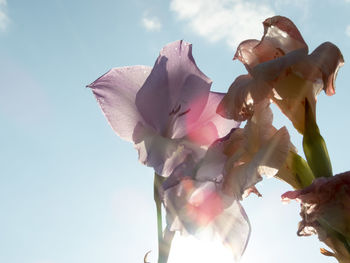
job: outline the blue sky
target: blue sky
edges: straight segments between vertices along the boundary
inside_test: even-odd
[[[0,262],[17,263],[83,263],[142,262],[143,254],[156,248],[156,233],[155,210],[152,197],[153,171],[137,162],[137,153],[130,144],[117,137],[108,125],[87,85],[111,68],[129,65],[153,65],[161,48],[167,43],[180,39],[193,43],[193,55],[200,69],[213,80],[212,90],[225,92],[236,77],[245,71],[241,64],[232,60],[237,44],[247,38],[260,38],[262,34],[262,20],[277,13],[288,17],[298,26],[311,51],[324,41],[331,41],[341,49],[346,62],[350,55],[350,0],[344,0],[281,0],[273,1],[213,0],[192,1],[130,0],[69,1],[65,0],[40,1],[0,0],[0,216]],[[278,263],[311,262],[337,262],[318,253],[320,247],[324,247],[315,237],[301,238],[296,236],[299,209],[297,204],[282,205],[279,196],[290,188],[275,179],[266,179],[258,186],[264,197],[260,200],[253,195],[243,202],[252,224],[252,236],[242,262]],[[335,174],[348,170],[349,127],[350,70],[346,64],[338,73],[336,96],[330,97],[320,93],[317,108],[318,125],[327,143]],[[211,259],[213,250],[205,244],[187,245],[189,241],[177,238],[171,255],[173,262],[194,262],[186,253],[196,255],[198,259]],[[275,109],[275,124],[279,128],[289,122]],[[288,124],[293,141],[301,153],[301,138]]]

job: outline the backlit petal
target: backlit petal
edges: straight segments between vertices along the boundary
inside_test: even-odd
[[[144,122],[136,107],[135,102],[136,94],[142,86],[151,71],[151,68],[146,66],[135,66],[131,67],[114,68],[99,78],[87,87],[91,88],[101,108],[109,123],[117,134],[125,140],[132,141],[132,136],[134,129],[138,122]]]
[[[224,136],[233,128],[238,127],[240,123],[235,121],[226,119],[215,112],[218,106],[225,94],[221,93],[211,92],[210,91],[209,96],[206,100],[206,104],[205,107],[198,117],[196,112],[191,110],[186,114],[182,116],[177,121],[174,126],[174,131],[173,138],[180,138],[187,135],[187,138],[191,141],[200,145],[209,145],[219,138]],[[197,108],[195,104],[200,103],[201,97],[200,97],[194,100],[190,106],[190,108]]]
[[[263,23],[264,27],[264,35],[260,41],[256,40],[248,40],[244,41],[238,46],[235,57],[239,59],[246,67],[249,73],[252,68],[261,63],[281,57],[292,51],[300,49],[305,49],[308,53],[308,48],[299,31],[292,21],[285,17],[280,16],[277,16],[266,19]]]
[[[325,42],[316,48],[309,56],[311,61],[321,70],[324,83],[324,90],[326,94],[330,96],[335,94],[335,81],[339,68],[344,64],[344,60],[341,52],[338,47],[333,44],[329,42]]]
[[[203,156],[205,152],[204,150],[195,145],[190,144],[182,139],[177,139],[177,140],[164,137],[154,132],[152,128],[145,127],[139,123],[136,127],[134,132],[133,139],[135,143],[135,147],[138,151],[139,155],[139,161],[144,164],[148,166],[153,167],[156,173],[164,177],[168,177],[178,165],[182,163],[186,158],[190,154],[195,157],[199,158]]]
[[[271,87],[262,82],[257,81],[249,75],[242,75],[237,77],[230,87],[227,93],[222,100],[219,105],[216,112],[225,118],[233,119],[237,121],[243,121],[249,118],[253,115],[254,111],[254,104],[258,103],[268,96],[272,89]]]
[[[275,50],[280,50],[286,54],[294,50],[308,48],[306,44],[299,31],[293,22],[289,19],[285,17],[281,16],[275,16],[265,20],[263,23],[264,27],[264,35],[261,42],[268,41],[277,49]]]
[[[241,199],[246,189],[252,187],[257,183],[262,180],[262,175],[265,175],[269,177],[273,176],[277,173],[279,168],[283,165],[288,154],[290,146],[289,135],[287,129],[284,127],[279,130],[263,145],[260,148],[246,163],[236,165],[236,162],[232,162],[231,167],[228,167],[228,173],[225,179],[224,184],[225,194],[234,195],[237,199]]]
[[[237,201],[233,201],[215,220],[213,223],[213,227],[224,244],[229,247],[234,255],[236,260],[239,260],[243,254],[245,250],[249,240],[251,229],[249,220],[241,204]]]
[[[165,46],[162,50],[148,78],[141,89],[137,94],[136,99],[136,105],[146,122],[156,130],[160,134],[164,136],[171,136],[173,131],[172,122],[172,118],[176,118],[176,116],[190,110],[196,113],[195,116],[199,117],[206,104],[211,84],[211,80],[208,78],[198,69],[192,56],[192,45],[183,41],[176,41]],[[191,104],[198,98],[201,98],[195,107]]]

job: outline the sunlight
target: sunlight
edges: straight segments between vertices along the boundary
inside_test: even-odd
[[[195,238],[191,236],[186,237],[181,235],[177,233],[174,238],[171,250],[168,263],[191,263],[195,262],[208,263],[216,262],[225,263],[233,263],[234,261],[233,256],[230,250],[223,245],[222,245],[221,241],[217,240],[210,241],[206,240],[200,240]]]

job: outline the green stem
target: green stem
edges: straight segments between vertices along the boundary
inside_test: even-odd
[[[154,200],[156,204],[157,217],[157,221],[158,243],[158,263],[167,263],[170,249],[172,241],[175,233],[166,229],[163,237],[162,215],[162,209],[161,205],[160,192],[161,186],[164,180],[164,178],[155,173],[154,182]]]
[[[308,163],[315,177],[330,177],[333,175],[331,162],[329,156],[325,141],[321,135],[317,124],[314,115],[313,111],[307,99],[305,99],[305,129],[303,139],[303,149]]]

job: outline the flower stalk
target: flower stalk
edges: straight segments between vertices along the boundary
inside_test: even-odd
[[[158,244],[158,263],[167,263],[171,245],[174,236],[174,232],[170,231],[167,228],[164,232],[164,236],[163,234],[162,217],[161,196],[161,190],[162,184],[165,178],[155,173],[154,178],[154,200],[156,204],[157,218],[157,222]]]

